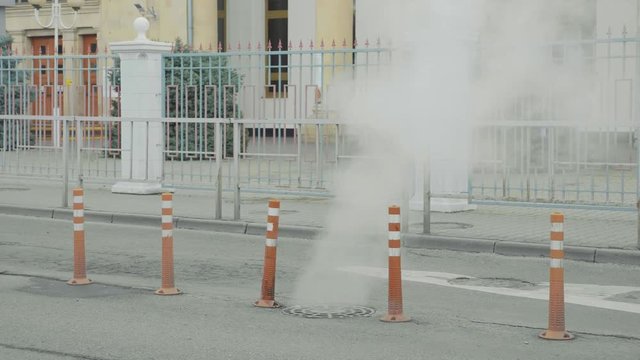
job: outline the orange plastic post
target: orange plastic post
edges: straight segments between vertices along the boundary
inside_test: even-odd
[[[390,206],[388,210],[389,217],[388,232],[388,245],[389,249],[388,268],[388,311],[386,315],[379,320],[386,322],[406,322],[412,320],[403,314],[403,308],[402,286],[401,269],[401,255],[400,224],[400,208],[397,206]]]
[[[82,188],[75,188],[73,191],[73,216],[74,238],[74,267],[73,278],[68,281],[67,284],[72,285],[84,285],[91,284],[92,280],[88,279],[86,273],[85,239],[84,224],[84,193]]]
[[[261,292],[261,298],[253,304],[258,307],[273,308],[281,307],[275,300],[275,282],[277,245],[279,225],[279,216],[280,204],[279,200],[270,200],[268,207],[267,226],[264,257],[263,276]]]
[[[563,264],[564,252],[563,248],[564,234],[564,214],[556,212],[551,214],[550,251],[550,277],[548,329],[539,334],[539,337],[550,340],[571,340],[575,336],[565,330],[565,314],[564,291],[564,271]]]
[[[171,193],[163,193],[162,196],[162,287],[154,292],[158,295],[176,295],[182,292],[174,286],[174,267],[173,244],[173,214],[172,199],[173,197]]]

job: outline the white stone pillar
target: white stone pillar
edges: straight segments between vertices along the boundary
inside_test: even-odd
[[[160,193],[163,170],[163,129],[161,121],[162,115],[162,54],[171,52],[172,44],[168,43],[153,42],[146,38],[146,33],[149,28],[149,21],[142,17],[138,17],[134,22],[134,27],[138,35],[135,40],[122,42],[111,43],[110,48],[113,53],[119,55],[121,62],[121,110],[123,121],[121,125],[121,142],[122,146],[121,171],[122,181],[116,183],[112,188],[112,192],[117,193],[144,194],[153,194]],[[141,121],[127,121],[127,119],[141,119]]]
[[[472,117],[471,105],[473,96],[471,87],[473,76],[472,72],[475,48],[478,36],[477,21],[477,4],[472,0],[451,1],[447,0],[430,0],[428,8],[430,15],[430,29],[427,35],[429,62],[426,70],[430,81],[442,85],[438,92],[438,104],[433,106],[433,113],[429,116],[436,116],[440,124],[450,124],[437,127],[437,138],[430,138],[428,160],[429,164],[431,199],[430,210],[438,212],[455,212],[475,209],[474,205],[468,203],[469,158],[471,141]],[[424,172],[424,163],[427,159],[418,157],[415,192],[410,204],[411,210],[423,210]]]

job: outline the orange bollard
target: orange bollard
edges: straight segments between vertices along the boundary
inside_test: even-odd
[[[70,285],[84,285],[91,284],[92,280],[88,279],[86,275],[85,239],[84,224],[84,192],[82,188],[73,189],[73,215],[74,237],[74,269],[73,278],[66,283]]]
[[[401,255],[400,224],[400,208],[397,206],[390,206],[388,210],[389,217],[388,232],[389,235],[388,240],[389,253],[388,264],[388,277],[389,281],[388,290],[388,314],[379,320],[386,322],[406,322],[412,320],[403,314],[402,282],[401,275]]]
[[[551,214],[550,251],[550,277],[549,300],[549,308],[548,329],[539,334],[539,337],[550,340],[571,340],[575,336],[565,330],[564,277],[563,261],[564,255],[563,245],[564,237],[563,225],[564,223],[564,214],[555,212]]]
[[[181,293],[181,291],[175,287],[174,280],[173,238],[173,218],[172,197],[172,193],[163,193],[162,196],[162,287],[154,292],[158,295],[176,295]]]
[[[267,229],[266,234],[265,249],[261,298],[253,304],[258,307],[271,308],[276,308],[281,306],[274,300],[275,288],[276,256],[279,222],[279,214],[280,204],[279,200],[270,200],[268,206]]]

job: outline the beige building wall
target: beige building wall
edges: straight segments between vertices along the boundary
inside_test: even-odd
[[[188,23],[187,0],[140,0],[138,1],[145,9],[152,10],[154,15],[147,14],[151,26],[147,36],[150,40],[173,43],[178,36],[185,44],[188,39]],[[111,42],[132,40],[135,36],[132,26],[134,19],[139,16],[138,10],[133,6],[133,2],[120,0],[102,0],[101,12],[102,12],[100,27],[103,42],[107,44]],[[204,49],[208,49],[209,44],[217,44],[217,20],[216,1],[208,0],[193,0],[193,22],[194,48],[198,50],[201,44]]]
[[[346,42],[346,47],[351,48],[353,44],[354,9],[352,1],[338,0],[316,0],[316,43],[319,44],[324,41],[325,49],[331,49],[335,39],[336,49],[341,49],[344,42]],[[352,62],[352,57],[350,53],[348,56],[325,54],[322,62],[326,65],[322,69],[322,74],[318,74],[321,79],[320,87],[322,91],[316,95],[321,97],[318,101],[325,101],[331,99],[331,87],[334,80],[344,68],[339,65]],[[334,71],[333,62],[336,66]]]
[[[178,36],[187,43],[187,0],[85,0],[85,5],[80,9],[77,20],[71,30],[61,30],[60,35],[67,34],[64,38],[65,53],[70,54],[72,46],[75,53],[79,53],[80,36],[87,34],[97,34],[99,48],[101,52],[112,42],[131,40],[136,36],[132,26],[134,19],[140,15],[138,11],[133,5],[135,1],[148,10],[153,9],[154,16],[150,13],[146,14],[151,24],[148,37],[153,40],[165,42],[174,42]],[[32,53],[28,38],[38,36],[53,36],[53,29],[42,28],[35,20],[33,8],[27,3],[8,8],[6,13],[7,31],[14,39],[14,47],[18,48],[20,52]],[[194,47],[198,49],[201,43],[204,49],[208,49],[209,44],[217,44],[217,2],[212,0],[193,0],[194,40]],[[62,8],[64,24],[71,24],[73,19],[72,10],[63,3]],[[40,11],[41,18],[46,25],[52,17],[49,4]]]
[[[335,39],[337,47],[340,47],[345,39],[348,45],[353,44],[353,20],[354,10],[352,1],[338,0],[316,0],[316,41],[318,44],[324,39],[326,49],[330,48],[331,42]]]

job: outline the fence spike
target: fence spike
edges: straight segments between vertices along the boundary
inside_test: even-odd
[[[381,47],[381,40],[379,36],[376,41],[376,47],[379,48]]]
[[[252,48],[250,40],[248,43],[248,50],[251,50]]]
[[[353,44],[354,48],[357,48],[358,44],[357,38],[356,40],[355,38]]]
[[[259,52],[261,49],[261,44],[259,40],[256,47],[256,48]]]
[[[365,41],[365,47],[369,48],[367,47],[369,47],[369,42],[368,37]]]
[[[212,51],[212,44],[210,41],[209,44],[208,50],[211,51]]]
[[[241,49],[241,45],[239,41],[238,40],[237,46],[237,50],[240,51]]]
[[[292,49],[292,42],[290,39],[288,42],[288,48],[289,50]]]
[[[335,48],[336,47],[336,43],[334,38],[332,41],[331,47],[332,45],[332,48]]]
[[[346,38],[343,38],[343,40],[342,47],[344,48],[348,47],[347,46]]]
[[[302,40],[300,40],[299,45],[299,49],[302,50],[303,49],[303,45]]]
[[[279,51],[281,51],[283,47],[282,42],[282,41],[280,38],[278,41],[278,47],[277,47]]]
[[[312,48],[313,50],[314,46],[313,40],[310,40],[310,46],[309,44],[311,50]]]
[[[324,49],[325,44],[324,43],[324,39],[321,39],[320,48],[323,49]]]
[[[272,45],[271,40],[268,40],[267,49],[269,51],[273,50],[272,49]]]
[[[625,39],[628,34],[627,28],[626,24],[624,25],[623,26],[623,32],[622,30],[623,39],[624,37]]]

